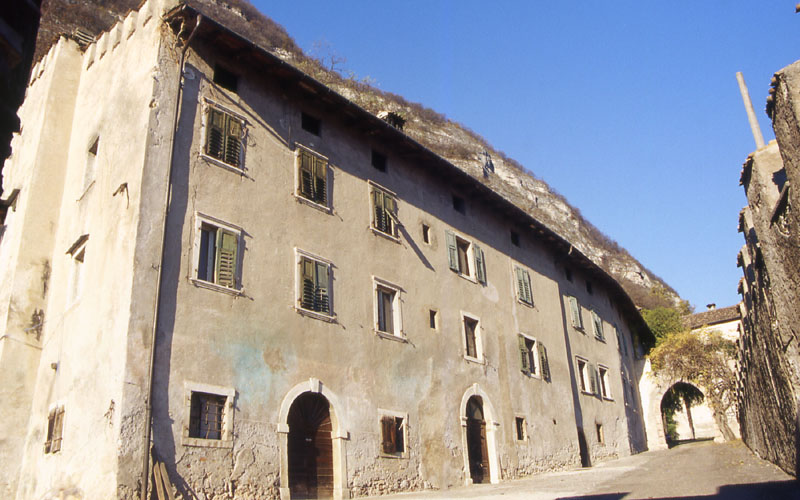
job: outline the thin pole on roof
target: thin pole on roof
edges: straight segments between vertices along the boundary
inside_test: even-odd
[[[755,140],[757,149],[763,148],[765,144],[762,133],[755,114],[750,96],[742,74],[741,72],[737,72],[736,75],[746,112],[748,116],[748,120]]]

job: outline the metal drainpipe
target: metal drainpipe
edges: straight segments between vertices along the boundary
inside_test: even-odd
[[[159,306],[162,283],[167,227],[167,220],[173,175],[175,135],[177,130],[183,83],[183,77],[186,52],[202,21],[202,15],[198,14],[195,26],[181,49],[181,56],[179,64],[179,76],[173,123],[173,128],[170,143],[168,181],[165,191],[164,210],[162,217],[163,230],[161,237],[161,246],[157,278],[157,287],[154,302],[154,315],[150,347],[149,363],[145,402],[146,404],[145,429],[143,443],[144,450],[141,482],[142,486],[140,500],[147,500],[149,489],[149,483],[150,443],[152,427],[152,398],[157,328],[159,316]],[[180,41],[180,36],[181,31],[178,35],[178,44]]]

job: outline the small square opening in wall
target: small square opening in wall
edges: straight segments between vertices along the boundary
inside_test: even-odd
[[[573,280],[572,270],[569,268],[564,268],[565,276],[565,277],[568,282],[572,282]]]
[[[426,244],[430,244],[430,226],[426,225],[427,224],[422,224],[422,238],[424,243]]]
[[[233,92],[237,92],[238,86],[238,77],[236,74],[217,64],[214,69],[213,81],[221,87]]]
[[[381,418],[382,441],[382,445],[381,449],[384,454],[391,455],[402,455],[405,451],[405,420],[403,417],[386,415]]]
[[[382,172],[386,172],[387,166],[387,157],[383,154],[372,149],[371,156],[371,163],[374,168]]]
[[[312,134],[319,136],[321,132],[321,121],[317,118],[310,115],[302,111],[301,116],[301,128],[306,131]]]
[[[452,198],[453,208],[458,212],[462,214],[465,214],[466,209],[465,208],[465,202],[463,198],[459,196],[453,194]]]
[[[518,441],[524,441],[526,438],[525,427],[525,418],[521,417],[515,417],[515,421],[516,439]]]
[[[429,324],[430,328],[435,330],[438,329],[438,312],[435,310],[431,309],[430,311],[429,309]]]
[[[511,232],[510,230],[510,237],[511,243],[515,246],[519,247],[520,245],[520,238],[518,233],[512,230]]]
[[[601,444],[604,444],[604,432],[603,425],[597,422],[596,426],[597,442]]]
[[[588,280],[586,282],[586,290],[589,295],[593,295],[593,291],[592,282]]]

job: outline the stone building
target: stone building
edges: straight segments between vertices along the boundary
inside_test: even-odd
[[[800,322],[800,276],[797,271],[800,264],[800,222],[796,208],[799,200],[794,187],[800,185],[800,126],[797,107],[800,102],[800,63],[795,63],[776,73],[766,111],[772,119],[776,139],[748,156],[741,173],[741,181],[749,203],[740,213],[739,228],[746,242],[737,256],[744,275],[738,287],[742,297],[742,334],[739,346],[739,419],[743,441],[758,455],[775,463],[789,473],[797,475],[798,461],[798,399],[800,395],[800,352],[797,326]]]
[[[63,37],[34,69],[21,115],[24,127],[5,170],[9,187],[21,190],[0,245],[0,391],[7,404],[0,407],[0,460],[4,465],[0,496],[7,498],[137,498],[151,480],[193,498],[337,498],[501,480],[623,456],[647,449],[638,384],[651,334],[621,286],[565,240],[487,186],[403,134],[401,117],[372,115],[223,24],[197,3],[148,0],[84,50]]]

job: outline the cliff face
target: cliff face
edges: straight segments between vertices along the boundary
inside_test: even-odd
[[[482,137],[466,128],[419,104],[409,102],[400,96],[377,89],[367,84],[326,69],[320,62],[304,54],[282,27],[256,10],[247,0],[193,0],[217,19],[262,47],[269,50],[370,112],[377,114],[383,111],[399,113],[405,120],[404,133],[490,187],[562,236],[620,282],[637,305],[647,308],[678,303],[680,298],[675,291],[589,222],[562,196],[553,190],[543,181],[530,174],[519,164],[493,148]],[[140,0],[43,0],[42,17],[35,60],[40,59],[61,34],[72,34],[79,29],[94,35],[108,28],[119,18],[138,6]]]

